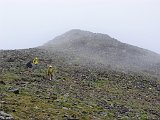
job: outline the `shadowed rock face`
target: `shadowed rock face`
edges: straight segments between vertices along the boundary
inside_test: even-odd
[[[138,47],[123,43],[105,34],[95,33],[90,32],[86,31],[76,30],[72,30],[68,32],[67,32],[60,36],[59,36],[40,47],[42,48],[53,51],[58,51],[63,53],[67,55],[68,56],[72,56],[70,62],[79,60],[77,61],[80,63],[87,64],[89,63],[93,65],[109,66],[114,69],[136,70],[147,70],[158,73],[157,69],[156,64],[158,64],[160,60],[160,55],[150,51]]]

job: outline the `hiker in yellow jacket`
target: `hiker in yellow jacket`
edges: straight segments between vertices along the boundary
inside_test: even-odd
[[[39,60],[36,56],[33,60],[33,67],[34,69],[32,70],[38,69]]]
[[[39,62],[39,61],[37,57],[33,60],[33,64],[37,65]]]
[[[47,74],[49,78],[49,80],[52,80],[53,78],[53,73],[56,71],[55,68],[54,69],[52,65],[49,65],[47,72]]]

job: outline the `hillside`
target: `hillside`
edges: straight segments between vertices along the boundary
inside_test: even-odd
[[[61,57],[56,54],[52,53],[52,54],[46,51],[38,49],[30,49],[27,50],[1,51],[0,58],[0,66],[1,70],[0,77],[0,95],[1,103],[0,101],[1,108],[0,110],[5,112],[11,114],[15,120],[22,120],[37,119],[42,120],[46,119],[71,120],[89,120],[87,119],[94,120],[100,119],[101,120],[124,119],[159,119],[160,115],[159,111],[160,109],[159,95],[160,87],[160,79],[152,76],[139,73],[132,73],[128,74],[121,72],[109,70],[101,69],[91,69],[85,66],[69,64],[65,63],[65,58]],[[29,74],[26,72],[25,65],[29,58],[33,58],[33,56],[37,56],[41,59],[38,68],[33,70],[32,74]],[[58,71],[53,81],[46,80],[46,68],[47,64],[52,64],[56,66]]]
[[[150,63],[152,70],[159,71],[159,65],[157,61],[159,59],[159,55],[150,51],[122,43],[106,35],[93,33],[84,31],[79,31],[75,41],[73,34],[78,31],[72,30],[56,38],[59,43],[55,43],[53,40],[41,47],[21,50],[4,50],[0,51],[0,119],[17,120],[113,120],[117,119],[124,120],[150,120],[154,119],[158,120],[160,117],[160,77],[154,74],[151,74],[152,71],[145,66]],[[126,50],[126,57],[139,58],[137,59],[142,60],[141,54],[144,58],[148,58],[143,64],[146,71],[141,71],[138,66],[138,62],[132,63],[134,60],[128,62],[131,69],[135,65],[134,69],[125,70],[121,61],[117,62],[114,57],[118,58],[118,56],[122,59],[124,58],[120,56],[122,48]],[[28,73],[25,66],[27,62],[37,56],[40,61],[37,67],[34,66],[31,74]],[[57,71],[52,81],[48,80],[46,74],[48,64],[56,65]],[[98,58],[102,55],[104,61],[112,59],[105,56],[107,55],[100,52],[106,52],[109,54],[110,49],[110,55],[116,64],[115,68],[111,63],[101,61],[93,59],[97,54]],[[84,39],[87,43],[81,45],[78,41],[81,41],[82,34],[84,35]],[[92,39],[88,40],[88,35],[92,36],[93,34],[97,37],[93,43]],[[88,56],[89,52],[92,52],[92,56]],[[148,56],[155,56],[154,60]],[[103,36],[104,39],[100,39],[99,36]],[[105,45],[104,49],[102,49],[102,44]],[[67,40],[60,39],[64,37]],[[105,47],[109,45],[112,47]],[[117,46],[121,48],[116,49]],[[72,35],[73,39],[70,39]],[[86,53],[86,56],[82,55]]]
[[[147,71],[156,74],[160,74],[160,71],[155,68],[157,64],[159,64],[160,59],[160,55],[156,53],[138,47],[123,43],[105,34],[95,33],[79,30],[72,30],[67,32],[60,36],[59,36],[52,40],[47,43],[40,48],[42,48],[53,51],[58,51],[64,53],[64,55],[69,56],[71,57],[70,61],[74,62],[77,61],[82,64],[88,65],[89,64],[101,66],[108,67],[108,66],[113,69],[118,69],[128,71]]]

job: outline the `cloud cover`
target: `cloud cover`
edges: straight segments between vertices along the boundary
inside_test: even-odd
[[[160,43],[159,38],[160,40],[159,30],[160,32],[160,10],[159,6],[160,2],[159,0],[0,0],[0,49],[10,49],[25,48],[34,47],[38,46],[71,29],[77,28],[94,32],[103,33],[107,34],[123,42],[127,43],[141,47],[160,53],[159,45]]]

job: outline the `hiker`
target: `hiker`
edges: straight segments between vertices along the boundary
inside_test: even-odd
[[[30,73],[32,70],[33,64],[32,66],[32,61],[29,61],[26,65],[27,68]]]
[[[34,68],[34,70],[37,69],[38,64],[39,62],[39,60],[36,56],[33,60]]]
[[[39,61],[37,57],[33,60],[33,64],[36,65],[40,62]]]
[[[53,69],[52,65],[49,65],[47,72],[47,74],[49,78],[49,80],[52,80],[53,76],[54,69]]]

